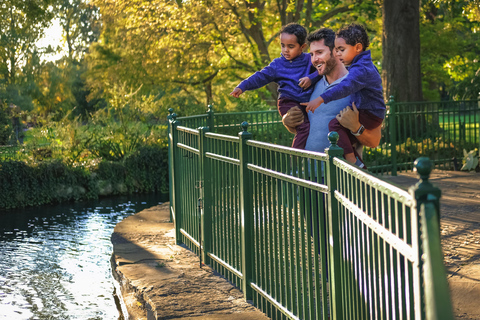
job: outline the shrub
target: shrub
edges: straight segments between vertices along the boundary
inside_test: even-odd
[[[97,163],[91,162],[84,166],[71,166],[59,160],[47,160],[40,162],[8,161],[0,162],[0,185],[2,189],[0,193],[0,208],[6,209],[55,203],[93,199],[103,196],[137,193],[155,192],[168,193],[168,153],[165,146],[149,145],[140,148],[121,161],[117,162],[103,160]]]

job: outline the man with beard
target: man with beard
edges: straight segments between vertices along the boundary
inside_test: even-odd
[[[328,139],[328,124],[335,116],[342,126],[350,130],[356,137],[359,142],[366,146],[374,148],[379,144],[381,136],[381,126],[371,130],[365,129],[362,132],[363,126],[359,121],[358,112],[355,106],[348,106],[350,101],[350,96],[342,99],[332,101],[317,109],[315,113],[309,112],[308,116],[310,123],[310,129],[308,138],[306,143],[305,150],[320,152],[324,152],[325,148],[329,147],[330,143]],[[310,100],[317,98],[320,94],[338,84],[348,73],[347,69],[336,57],[334,53],[335,47],[335,34],[333,30],[326,28],[321,28],[308,35],[307,41],[310,46],[310,50],[311,60],[313,65],[323,77],[316,85],[314,91],[311,96]],[[303,122],[303,112],[296,107],[291,109],[283,116],[282,121],[284,125],[290,132],[294,133],[297,126]],[[359,166],[363,168],[363,164],[360,158]]]

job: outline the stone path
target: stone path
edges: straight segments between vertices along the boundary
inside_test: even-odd
[[[480,319],[480,173],[475,172],[443,171],[434,170],[431,175],[430,181],[442,190],[441,205],[441,235],[444,257],[455,315],[457,319],[476,320]],[[386,177],[385,179],[406,188],[418,181],[416,173],[410,172],[400,174],[396,177]]]
[[[112,235],[112,241],[114,249],[112,257],[112,267],[113,275],[120,284],[124,302],[129,315],[129,319],[178,319],[213,320],[217,319],[242,320],[265,320],[270,319],[261,312],[243,299],[243,294],[225,279],[220,276],[207,266],[199,267],[199,260],[196,255],[184,247],[175,245],[173,223],[169,223],[169,202],[147,209],[125,219],[116,226]]]

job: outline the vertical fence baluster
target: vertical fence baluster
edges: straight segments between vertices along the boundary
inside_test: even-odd
[[[214,128],[215,123],[214,116],[214,111],[213,104],[209,105],[208,104],[208,109],[206,113],[207,113],[207,125],[209,129],[209,132],[215,132],[215,126]]]
[[[168,158],[169,164],[173,164],[174,160],[173,155],[175,149],[173,145],[172,136],[172,127],[171,122],[173,121],[172,116],[174,109],[170,107],[168,110],[169,114],[167,117],[167,126],[168,148]],[[169,199],[174,199],[174,187],[175,181],[174,177],[173,166],[169,165]],[[175,221],[174,220],[173,212],[174,213],[173,201],[170,201],[169,213],[170,221],[171,222]]]
[[[180,121],[176,120],[177,115],[174,113],[171,114],[170,123],[169,149],[171,149],[170,156],[170,174],[172,178],[172,189],[170,192],[170,203],[173,213],[174,222],[175,230],[175,240],[177,244],[182,243],[181,238],[181,234],[180,230],[181,226],[181,219],[180,199],[179,195],[181,186],[180,177],[180,170],[177,169],[179,162],[180,153],[180,149],[176,146],[178,139],[178,134],[177,127]]]
[[[241,125],[243,131],[238,134],[240,139],[239,151],[240,167],[240,199],[241,225],[242,275],[243,273],[242,290],[246,300],[252,300],[253,294],[250,284],[253,278],[253,272],[255,269],[253,265],[252,253],[253,227],[253,203],[252,198],[253,198],[251,173],[247,166],[250,161],[249,147],[246,142],[253,137],[248,131],[247,133],[248,123],[244,122]]]
[[[397,131],[397,125],[396,104],[392,95],[387,104],[389,107],[389,134],[390,138],[391,158],[391,175],[396,177],[397,173],[397,158],[396,154],[397,154],[396,148],[397,144],[396,138],[397,134],[396,129]]]
[[[210,162],[205,153],[209,150],[208,140],[204,134],[209,131],[209,127],[198,128],[199,132],[200,170],[201,189],[203,192],[201,219],[201,233],[203,240],[202,261],[209,266],[210,262],[208,254],[212,252],[212,191],[211,187],[212,183],[212,178]],[[199,244],[202,248],[202,243]]]

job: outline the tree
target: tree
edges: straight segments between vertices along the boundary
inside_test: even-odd
[[[84,55],[88,50],[89,45],[98,39],[100,28],[98,13],[98,8],[91,4],[90,4],[83,0],[59,0],[60,4],[56,10],[62,27],[68,51],[68,58],[72,60],[82,61]]]
[[[393,95],[396,101],[420,101],[423,99],[422,92],[421,71],[420,64],[420,38],[419,19],[420,9],[418,0],[384,0],[382,13],[383,23],[382,50],[383,54],[382,73],[382,79],[386,98]]]
[[[480,20],[480,1],[423,0],[421,11],[421,65],[424,85],[423,90],[426,100],[434,100],[454,98],[459,99],[477,99],[480,88],[480,62],[478,58],[480,54],[480,33],[478,27]]]
[[[35,43],[43,33],[43,31],[52,17],[51,5],[53,5],[55,0],[24,1],[22,0],[9,0],[3,2],[0,6],[0,11],[2,18],[0,21],[0,97],[4,99],[8,104],[13,103],[23,109],[31,109],[33,105],[31,94],[36,90],[34,80],[30,72],[24,72],[37,62],[38,52]]]
[[[293,21],[302,23],[310,29],[328,25],[336,28],[345,22],[351,22],[359,17],[376,16],[376,3],[372,2],[365,3],[361,0],[337,1],[284,1],[258,0],[245,2],[228,0],[201,0],[168,2],[159,0],[148,1],[124,0],[108,0],[94,2],[99,6],[103,21],[102,38],[95,44],[89,57],[90,81],[92,87],[99,88],[113,81],[126,81],[133,84],[140,81],[144,84],[143,91],[152,88],[161,89],[165,92],[172,92],[178,89],[192,101],[196,101],[203,106],[213,101],[215,97],[222,99],[241,79],[262,68],[273,58],[280,54],[279,45],[270,46],[276,41],[281,25]],[[276,98],[276,88],[272,85],[269,89],[270,98]],[[348,11],[352,15],[345,15]]]

